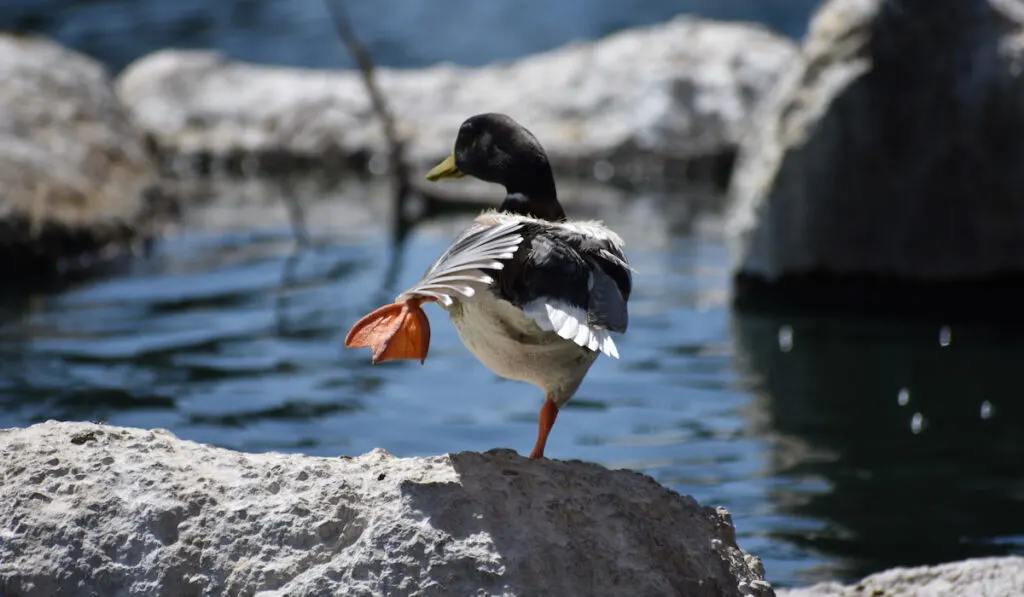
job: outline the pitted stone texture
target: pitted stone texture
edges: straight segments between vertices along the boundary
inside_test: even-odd
[[[6,597],[102,595],[107,596],[236,595],[269,597],[329,595],[683,595],[692,596],[773,595],[759,560],[738,549],[729,515],[663,488],[646,475],[579,462],[531,461],[507,451],[398,459],[379,449],[357,458],[317,458],[298,455],[240,453],[181,440],[162,430],[149,431],[81,423],[47,423],[0,432],[0,452],[4,455],[0,504],[0,592]]]

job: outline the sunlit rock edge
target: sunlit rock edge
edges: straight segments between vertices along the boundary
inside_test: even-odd
[[[398,459],[379,449],[358,457],[326,458],[277,453],[247,454],[182,440],[166,431],[50,421],[25,428],[0,431],[2,487],[0,498],[0,592],[4,597],[238,594],[265,596],[417,594],[564,595],[774,595],[759,560],[737,548],[730,514],[664,488],[646,475],[575,461],[530,461],[508,450]]]
[[[1016,556],[979,558],[931,566],[896,568],[870,575],[860,581],[846,585],[833,582],[820,583],[806,588],[777,590],[779,597],[862,597],[866,596],[921,597],[1010,597],[1024,594],[1024,557]]]
[[[710,171],[693,173],[698,178],[728,168],[753,106],[774,84],[778,73],[796,56],[795,43],[759,25],[708,20],[684,16],[662,24],[625,30],[596,41],[575,43],[517,60],[474,68],[443,64],[421,69],[378,68],[377,78],[394,114],[413,163],[424,169],[449,153],[459,124],[468,116],[483,112],[506,112],[537,134],[559,172],[576,171],[602,179],[673,175],[693,165]],[[172,168],[191,169],[198,163],[188,158],[206,158],[205,168],[288,168],[299,162],[351,165],[366,160],[379,171],[386,143],[357,70],[320,70],[252,64],[233,60],[215,52],[166,49],[144,57],[129,65],[117,80],[117,92],[139,126],[150,134]]]

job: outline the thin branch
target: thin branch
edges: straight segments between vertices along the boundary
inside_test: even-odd
[[[374,62],[369,52],[356,36],[350,21],[344,9],[342,0],[325,0],[337,33],[358,66],[374,111],[380,121],[388,147],[389,169],[397,203],[396,208],[404,207],[404,200],[412,189],[409,166],[405,158],[405,145],[398,133],[395,120],[384,96],[376,82]]]
[[[374,63],[371,54],[359,40],[344,9],[343,0],[325,0],[337,33],[359,69],[375,115],[379,119],[388,148],[388,167],[393,188],[392,254],[384,281],[385,289],[394,284],[401,266],[405,240],[417,223],[448,213],[468,211],[480,212],[482,203],[447,196],[442,192],[424,189],[414,184],[409,163],[406,158],[405,143],[399,134],[394,116],[376,80]],[[418,198],[422,203],[417,210],[410,209],[409,198]]]
[[[374,62],[369,52],[357,37],[343,6],[343,0],[324,0],[339,37],[357,64],[374,112],[380,122],[387,145],[388,168],[393,190],[392,252],[385,275],[384,290],[393,286],[401,269],[405,240],[417,221],[455,210],[459,211],[468,208],[466,201],[452,200],[439,194],[418,189],[412,184],[411,169],[406,158],[404,141],[400,137],[394,116],[376,80]],[[296,240],[296,248],[284,264],[276,307],[279,333],[286,333],[287,327],[283,311],[287,301],[283,291],[291,285],[293,276],[303,249],[310,244],[301,203],[298,198],[286,195],[289,214]],[[422,199],[424,203],[417,218],[411,218],[408,207],[408,201],[414,190]]]
[[[388,147],[389,167],[392,177],[395,200],[395,216],[393,224],[393,231],[396,243],[400,243],[411,228],[420,221],[445,213],[467,211],[468,204],[492,204],[493,200],[474,201],[470,198],[450,195],[438,189],[427,189],[414,184],[410,166],[406,158],[404,141],[399,135],[394,117],[383,94],[376,83],[374,62],[368,50],[358,39],[343,6],[343,0],[325,0],[338,35],[355,61],[359,69],[376,115],[380,121]],[[406,208],[408,200],[414,192],[423,202],[418,216],[412,221]]]

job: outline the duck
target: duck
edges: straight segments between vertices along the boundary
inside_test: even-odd
[[[543,459],[547,440],[560,410],[574,396],[598,355],[620,358],[613,335],[626,333],[633,270],[624,252],[622,238],[599,221],[570,221],[559,201],[549,158],[534,134],[506,114],[484,113],[467,118],[458,129],[452,153],[427,173],[426,180],[458,179],[468,176],[505,187],[505,197],[497,209],[486,209],[436,258],[416,284],[399,294],[393,303],[380,307],[354,324],[346,337],[345,347],[371,347],[373,364],[398,359],[426,360],[430,341],[430,323],[422,306],[433,302],[446,311],[464,345],[480,362],[500,377],[532,384],[545,394],[539,415],[538,434],[530,459]]]

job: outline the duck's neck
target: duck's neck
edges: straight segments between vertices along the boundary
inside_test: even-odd
[[[567,220],[566,215],[557,197],[553,176],[549,167],[542,172],[538,172],[533,176],[522,179],[515,184],[506,185],[507,195],[499,210],[511,213],[529,216],[545,220],[558,222]]]

